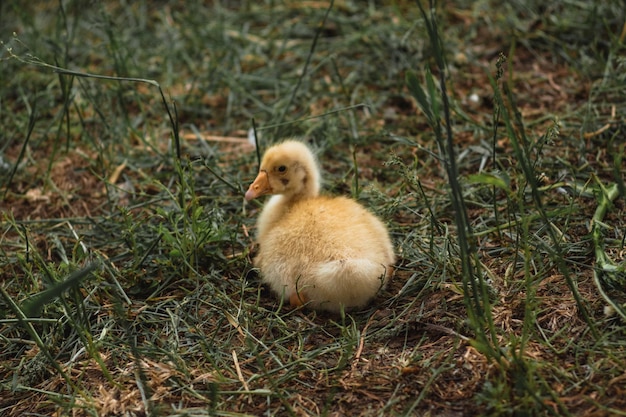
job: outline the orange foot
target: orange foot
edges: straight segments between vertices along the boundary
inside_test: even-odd
[[[308,301],[305,296],[302,292],[293,292],[295,293],[291,294],[289,299],[291,307],[299,307],[303,305]]]

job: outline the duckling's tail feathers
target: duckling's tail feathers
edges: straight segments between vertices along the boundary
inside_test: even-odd
[[[385,286],[391,273],[391,267],[368,259],[358,258],[356,259],[344,259],[320,263],[313,271],[313,280],[316,284],[315,291],[320,301],[324,300],[331,304],[343,304],[346,308],[363,306],[375,296],[377,292]]]

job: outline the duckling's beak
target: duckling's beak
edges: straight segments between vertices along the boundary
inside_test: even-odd
[[[273,192],[270,186],[267,172],[264,170],[260,171],[258,175],[245,194],[245,199],[249,201],[260,196]]]

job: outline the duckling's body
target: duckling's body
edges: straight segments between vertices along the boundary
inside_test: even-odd
[[[289,299],[292,305],[305,304],[319,310],[336,311],[365,306],[389,280],[395,257],[387,229],[381,221],[358,203],[348,198],[319,196],[319,170],[313,154],[305,144],[297,141],[288,141],[268,149],[262,161],[259,174],[245,196],[249,200],[265,194],[274,194],[266,204],[257,222],[257,240],[259,244],[259,252],[253,263],[259,268],[263,280],[279,295]]]

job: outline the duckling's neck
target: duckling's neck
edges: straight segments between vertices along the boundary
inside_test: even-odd
[[[288,201],[292,202],[299,201],[304,199],[313,198],[319,196],[320,184],[319,173],[316,171],[311,172],[312,171],[305,171],[306,173],[302,181],[301,186],[297,191],[290,195],[285,195]]]
[[[319,188],[305,188],[296,193],[286,194],[282,194],[282,200],[283,204],[288,205],[292,204],[299,201],[311,198],[319,197]]]
[[[264,240],[265,234],[275,226],[296,203],[319,196],[319,183],[317,179],[309,184],[304,180],[303,186],[296,191],[287,193],[274,195],[266,202],[259,219],[258,224],[258,237],[259,241]]]
[[[258,228],[257,232],[259,241],[263,241],[267,232],[273,228],[283,217],[285,213],[289,210],[292,204],[286,199],[284,195],[273,195],[265,204],[258,221]]]

